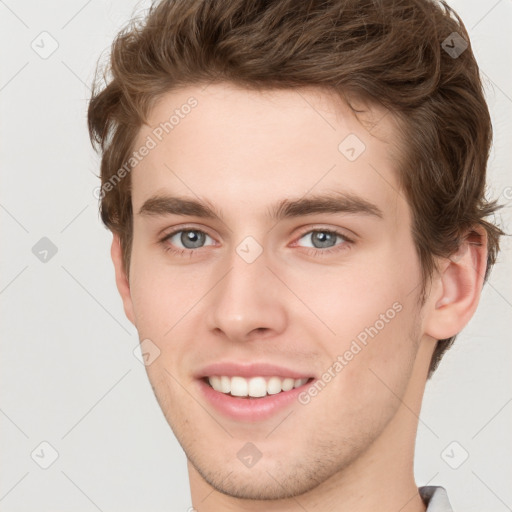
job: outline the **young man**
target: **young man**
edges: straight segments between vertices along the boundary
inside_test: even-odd
[[[91,137],[101,150],[101,216],[113,233],[112,256],[126,315],[138,330],[152,388],[167,420],[187,456],[193,508],[201,512],[230,510],[436,512],[452,510],[443,487],[416,487],[413,472],[414,442],[425,384],[444,353],[475,312],[482,287],[496,258],[501,230],[484,219],[498,207],[483,196],[492,128],[477,68],[463,24],[449,7],[427,0],[372,1],[348,0],[319,1],[173,0],[157,3],[145,18],[120,34],[112,47],[109,83],[93,92],[88,114]]]

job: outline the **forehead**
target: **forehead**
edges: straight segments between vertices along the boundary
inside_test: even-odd
[[[132,198],[135,213],[148,197],[161,193],[171,193],[189,197],[204,197],[221,208],[251,206],[253,211],[266,208],[279,199],[333,191],[353,193],[371,200],[393,216],[403,215],[407,206],[396,177],[396,163],[397,133],[391,117],[381,108],[358,104],[367,111],[357,117],[339,97],[316,88],[256,91],[223,83],[182,88],[163,95],[152,109],[134,144],[135,151],[145,145],[151,148],[132,170]]]

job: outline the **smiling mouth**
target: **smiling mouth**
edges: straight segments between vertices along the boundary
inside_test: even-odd
[[[304,386],[313,380],[314,377],[298,379],[274,376],[269,377],[257,376],[249,378],[245,378],[240,376],[211,376],[202,378],[204,382],[216,391],[231,397],[251,399],[264,398],[271,395],[276,395],[282,393]]]

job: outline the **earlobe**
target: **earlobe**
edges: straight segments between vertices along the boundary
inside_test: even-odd
[[[122,299],[125,313],[130,322],[135,325],[135,319],[133,311],[133,305],[131,297],[130,285],[129,282],[124,265],[121,245],[119,235],[113,233],[113,238],[111,248],[111,255],[115,270],[116,285]]]
[[[437,339],[447,339],[459,333],[469,321],[477,308],[483,283],[487,261],[487,239],[485,230],[471,232],[457,252],[445,260],[442,270],[437,278],[437,286],[432,288],[435,292],[428,302],[428,312],[426,316],[425,334]]]

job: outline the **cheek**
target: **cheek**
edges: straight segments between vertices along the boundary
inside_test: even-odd
[[[337,361],[338,365],[330,371],[336,373],[338,392],[354,399],[354,404],[372,402],[393,397],[386,385],[395,392],[403,389],[411,370],[417,350],[419,333],[411,332],[417,320],[416,293],[411,293],[410,278],[416,272],[413,267],[397,266],[393,268],[375,265],[359,271],[340,272],[329,280],[329,286],[308,295],[308,306],[335,332],[335,336],[327,337],[322,342],[322,349],[328,362],[326,370]]]
[[[168,269],[154,261],[154,257],[148,254],[140,253],[134,248],[132,255],[130,289],[136,323],[139,335],[150,338],[154,337],[158,339],[163,337],[167,331],[172,328],[200,296],[196,286],[197,280],[188,273]]]
[[[350,345],[344,353],[346,362],[347,354],[351,358],[342,371],[336,392],[341,396],[348,396],[349,407],[357,416],[371,420],[372,417],[389,418],[399,405],[398,397],[403,397],[406,391],[418,349],[419,333],[415,326],[417,312],[414,303],[410,297],[402,297],[386,310],[388,304],[385,300],[383,309],[377,308],[384,313],[384,320],[377,317],[368,319],[367,325],[355,336],[348,336],[344,342]]]
[[[310,319],[318,324],[319,319],[335,333],[333,340],[337,349],[342,349],[346,342],[358,337],[364,342],[366,332],[376,324],[379,332],[384,330],[398,315],[395,309],[399,309],[405,295],[401,282],[403,278],[388,270],[371,265],[357,265],[332,268],[310,266],[308,271],[288,273],[286,280],[297,296],[303,299],[303,303],[316,315],[298,316],[297,321],[301,323]]]

